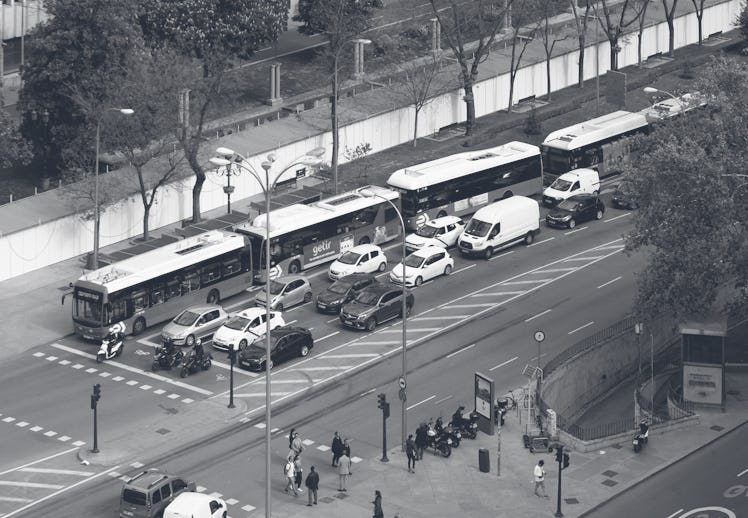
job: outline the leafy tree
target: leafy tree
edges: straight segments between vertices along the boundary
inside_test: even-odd
[[[674,41],[675,35],[674,21],[675,11],[678,0],[671,0],[672,4],[668,4],[668,0],[662,0],[662,4],[665,12],[666,21],[668,26],[669,38],[668,55],[672,57],[674,54],[675,45]],[[642,14],[640,25],[643,25],[645,14]],[[640,37],[639,49],[641,49],[641,36]],[[699,23],[699,34],[701,31],[701,27]],[[699,41],[701,41],[701,34],[700,34]],[[644,13],[647,11],[645,7]],[[643,29],[639,31],[641,33]],[[639,52],[641,56],[641,50]]]
[[[0,148],[0,168],[8,168],[27,165],[32,160],[32,153],[28,142],[20,136],[19,123],[9,116],[5,110],[0,107],[0,140],[3,144]]]
[[[739,29],[744,39],[748,40],[748,3],[744,3],[741,11],[737,20]],[[699,17],[699,44],[701,44],[702,36],[701,17]],[[699,7],[695,5],[697,0],[692,0],[692,1],[697,9],[697,18],[699,14]],[[703,17],[703,4],[706,0],[701,0],[701,14]]]
[[[602,29],[610,43],[610,68],[615,71],[618,70],[618,54],[621,49],[619,45],[620,40],[626,29],[637,21],[641,15],[641,11],[645,8],[646,2],[642,5],[637,5],[636,0],[624,0],[620,3],[615,3],[609,6],[610,0],[599,0],[602,9],[601,13],[597,2],[593,3],[593,8]]]
[[[640,275],[636,307],[644,316],[672,313],[681,318],[693,318],[715,309],[718,296],[728,288],[729,303],[744,302],[748,293],[748,225],[748,177],[743,166],[748,158],[748,128],[743,120],[748,108],[748,66],[721,57],[713,60],[696,86],[710,100],[706,108],[693,110],[658,125],[653,133],[639,140],[640,156],[627,170],[624,177],[640,207],[634,217],[634,228],[626,237],[627,250],[648,250],[648,263]]]
[[[589,14],[593,4],[587,1],[583,13],[580,12],[577,5],[577,0],[569,0],[574,18],[578,42],[578,88],[584,88],[584,65],[586,42],[586,35],[590,16]]]
[[[466,107],[465,136],[472,135],[476,117],[473,88],[478,76],[479,67],[487,58],[491,48],[502,25],[505,12],[512,7],[513,0],[508,0],[497,10],[496,5],[485,0],[460,3],[455,0],[448,0],[449,6],[445,8],[437,5],[436,0],[430,0],[433,12],[442,29],[442,33],[460,67],[460,76]],[[475,46],[467,47],[470,41],[475,41]]]

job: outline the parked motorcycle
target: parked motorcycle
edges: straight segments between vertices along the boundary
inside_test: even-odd
[[[436,421],[434,427],[437,434],[445,434],[451,441],[451,446],[455,448],[459,447],[461,441],[462,435],[460,431],[456,429],[449,423],[446,427],[443,425],[443,421],[440,416]]]
[[[158,346],[154,354],[154,360],[152,364],[152,371],[157,371],[160,369],[168,370],[180,364],[184,357],[184,353],[173,345],[171,346]]]
[[[648,436],[649,428],[646,422],[642,421],[639,425],[640,429],[634,436],[632,441],[633,445],[634,452],[638,453],[648,442]]]
[[[452,441],[446,433],[437,433],[435,428],[433,422],[430,422],[426,433],[426,448],[430,448],[434,450],[434,453],[438,453],[445,457],[445,458],[451,456]]]
[[[468,418],[463,417],[464,406],[460,406],[454,414],[450,423],[453,428],[461,433],[462,436],[470,439],[474,439],[477,437],[478,425],[477,423],[478,419],[478,414],[475,410],[469,414]]]
[[[180,373],[180,377],[184,378],[201,370],[208,370],[212,364],[212,355],[209,353],[205,353],[198,338],[198,340],[195,345],[183,362]]]
[[[125,334],[125,323],[121,322],[116,324],[115,324],[109,329],[109,333],[102,339],[102,342],[96,357],[97,364],[106,360],[110,360],[122,354],[124,346]]]

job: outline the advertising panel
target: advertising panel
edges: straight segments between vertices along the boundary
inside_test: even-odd
[[[723,392],[723,368],[703,365],[683,364],[683,395],[685,400],[697,403],[721,405],[723,402],[722,396]]]

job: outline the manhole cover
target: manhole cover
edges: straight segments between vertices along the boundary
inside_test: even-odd
[[[612,487],[618,484],[619,483],[615,481],[610,479],[607,479],[603,481],[602,484],[608,486],[608,487]]]
[[[566,498],[564,499],[567,504],[578,504],[579,502],[579,500],[575,498],[571,497],[573,498]]]
[[[170,430],[168,429],[162,428],[157,430],[156,429],[156,433],[163,435],[170,433]]]
[[[724,430],[724,427],[722,427],[718,425],[714,425],[709,428],[715,431],[719,432]]]
[[[348,497],[348,494],[346,493],[338,493],[335,497],[342,500]]]
[[[619,444],[613,444],[615,445],[611,445],[611,448],[617,449],[621,449],[623,447]]]
[[[334,498],[332,497],[327,496],[319,499],[319,501],[326,503],[330,503],[334,501]]]
[[[613,477],[617,475],[618,473],[614,471],[610,470],[607,470],[601,474],[606,477]]]

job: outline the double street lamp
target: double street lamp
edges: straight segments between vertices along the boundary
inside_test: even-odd
[[[95,180],[94,211],[94,239],[93,262],[92,266],[94,270],[98,269],[99,265],[100,222],[99,182],[99,162],[100,132],[101,122],[104,115],[110,111],[115,111],[125,115],[132,115],[135,110],[128,108],[115,108],[113,107],[102,110],[97,119],[95,139]]]
[[[312,150],[289,164],[271,180],[270,171],[276,158],[275,154],[269,154],[261,164],[264,174],[260,174],[245,157],[227,147],[218,147],[215,152],[220,156],[211,158],[210,162],[219,167],[231,168],[236,167],[251,174],[258,182],[263,190],[265,201],[265,252],[266,328],[265,335],[266,339],[265,382],[266,395],[265,399],[266,463],[265,484],[266,488],[265,501],[265,518],[271,518],[271,425],[271,395],[270,372],[269,366],[271,357],[271,339],[269,327],[272,297],[270,291],[270,204],[271,194],[277,183],[284,173],[293,167],[300,165],[312,166],[321,164],[321,157],[325,152],[324,148],[319,147]]]

